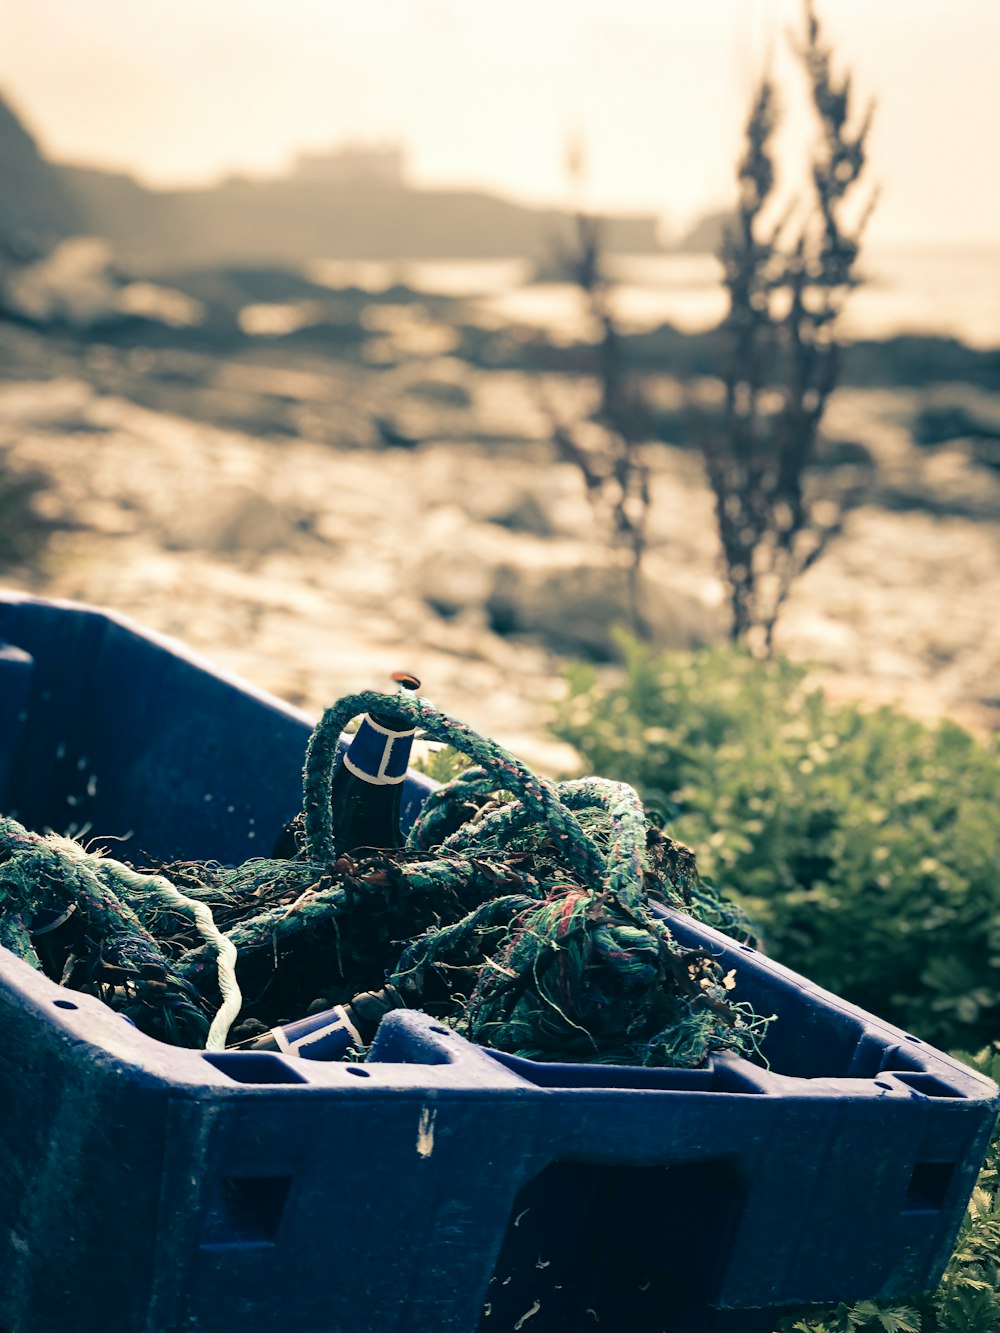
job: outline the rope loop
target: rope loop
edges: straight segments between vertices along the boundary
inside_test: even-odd
[[[465,724],[439,711],[426,699],[410,693],[388,694],[366,691],[343,698],[324,712],[309,741],[303,777],[303,804],[307,858],[325,865],[333,862],[335,841],[330,799],[331,786],[338,755],[338,741],[345,726],[360,713],[373,712],[404,727],[420,727],[426,738],[447,744],[463,753],[493,776],[497,787],[508,791],[520,800],[530,817],[545,825],[561,846],[569,863],[597,889],[609,874],[605,856],[561,799],[555,783],[534,773],[496,742],[484,737]]]

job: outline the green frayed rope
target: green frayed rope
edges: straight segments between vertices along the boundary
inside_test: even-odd
[[[456,797],[466,799],[474,783],[491,780],[517,799],[449,835],[438,850],[441,855],[511,846],[515,834],[540,824],[582,882],[579,888],[567,883],[541,903],[512,899],[496,903],[506,931],[499,953],[486,957],[473,993],[454,1026],[474,1041],[537,1058],[553,1058],[553,1049],[585,1059],[626,1059],[640,1063],[701,1063],[714,1048],[756,1052],[768,1021],[729,1000],[725,980],[714,975],[705,954],[680,948],[663,920],[650,911],[644,884],[644,861],[649,831],[642,804],[631,786],[597,778],[558,786],[537,777],[496,744],[411,695],[387,696],[370,693],[344,699],[326,713],[310,741],[305,770],[306,854],[312,859],[332,856],[334,841],[328,794],[339,735],[356,713],[375,711],[404,727],[422,727],[428,738],[451,745],[470,757],[479,768],[456,781]],[[404,995],[409,981],[446,957],[461,956],[483,929],[489,903],[449,927],[433,929],[409,948],[387,980]],[[596,807],[607,817],[604,853],[572,812]],[[419,824],[410,840],[421,845],[427,833]]]
[[[115,956],[101,957],[106,966],[124,974],[124,981],[140,980],[165,985],[170,1000],[199,1031],[206,1025],[194,991],[169,963],[129,901],[140,907],[155,902],[190,913],[217,956],[219,985],[224,1000],[206,1034],[206,1050],[224,1050],[228,1032],[243,1002],[235,977],[236,947],[217,930],[209,907],[187,897],[162,876],[141,874],[131,867],[107,857],[88,853],[79,843],[58,835],[34,834],[12,819],[0,816],[0,850],[7,855],[0,868],[0,884],[6,900],[4,905],[5,937],[0,940],[39,970],[42,966],[23,922],[39,911],[64,909],[68,901],[104,941],[115,941]]]
[[[768,1021],[728,995],[732,983],[704,951],[684,949],[650,905],[650,897],[748,938],[744,919],[698,878],[692,854],[651,827],[632,787],[594,777],[558,784],[536,775],[498,745],[413,695],[366,692],[344,698],[325,712],[309,740],[302,779],[306,852],[292,860],[258,858],[231,869],[211,863],[181,863],[152,876],[58,838],[32,835],[11,820],[0,823],[0,941],[38,965],[25,924],[35,911],[79,906],[90,932],[100,940],[100,959],[83,981],[115,1003],[137,991],[139,1025],[170,1041],[220,1048],[241,1005],[237,968],[254,995],[265,996],[304,948],[324,959],[340,1003],[369,985],[368,1002],[426,1007],[472,1040],[531,1058],[684,1065],[701,1063],[714,1049],[754,1055]],[[464,752],[475,766],[429,796],[402,851],[336,857],[330,793],[342,729],[361,712],[371,712]],[[167,1016],[157,1023],[141,981],[154,977]],[[134,989],[109,986],[102,972],[109,939],[115,946],[113,973]],[[179,925],[179,914],[192,919],[203,943]],[[63,982],[78,982],[79,964]]]
[[[212,1021],[205,1042],[205,1050],[216,1051],[225,1049],[229,1031],[242,1006],[242,997],[236,977],[237,948],[233,941],[221,933],[216,926],[210,908],[204,903],[183,894],[163,876],[138,873],[134,868],[110,858],[102,858],[99,865],[102,878],[123,889],[125,895],[132,894],[170,909],[178,909],[191,915],[199,932],[217,957],[218,981],[222,1002]],[[70,843],[75,855],[87,855],[77,843]]]
[[[343,698],[324,713],[308,743],[304,775],[304,810],[307,857],[312,861],[326,864],[334,860],[334,835],[329,795],[338,756],[338,743],[345,726],[360,713],[374,713],[405,728],[420,727],[429,739],[445,743],[467,755],[493,777],[494,785],[516,794],[532,816],[559,840],[569,861],[584,875],[600,877],[605,869],[601,853],[560,800],[554,783],[537,775],[499,745],[483,737],[463,723],[438,711],[430,702],[408,692],[391,695],[370,691]]]

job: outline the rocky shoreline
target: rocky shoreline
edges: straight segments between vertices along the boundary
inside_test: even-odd
[[[3,333],[7,377],[0,385],[0,444],[9,469],[38,471],[49,483],[33,502],[57,528],[44,559],[3,574],[7,586],[109,606],[184,641],[218,664],[314,713],[348,690],[366,687],[400,666],[418,672],[435,701],[553,773],[573,769],[576,756],[545,733],[567,656],[614,664],[613,628],[622,618],[622,581],[608,557],[577,472],[553,454],[540,401],[557,401],[567,413],[585,410],[591,386],[581,375],[481,368],[450,355],[411,352],[386,364],[350,362],[290,349],[211,357],[161,350],[49,339],[8,326]],[[996,666],[1000,656],[1000,477],[967,439],[920,447],[912,439],[929,391],[895,388],[844,388],[833,399],[827,425],[835,447],[826,460],[830,484],[853,485],[864,468],[864,494],[840,539],[795,589],[778,632],[778,648],[815,667],[816,679],[835,695],[896,703],[926,718],[950,716],[984,733],[1000,719]],[[711,499],[694,451],[661,442],[649,447],[654,496],[644,595],[647,617],[661,646],[685,649],[724,638],[725,612]],[[998,395],[954,385],[951,396],[982,420],[997,412]],[[660,397],[680,390],[663,376]]]

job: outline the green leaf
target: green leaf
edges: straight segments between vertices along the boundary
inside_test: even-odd
[[[919,1314],[914,1310],[907,1307],[898,1307],[884,1308],[871,1301],[862,1301],[851,1308],[848,1316],[853,1327],[862,1330],[876,1327],[886,1330],[886,1333],[920,1333],[921,1323]]]

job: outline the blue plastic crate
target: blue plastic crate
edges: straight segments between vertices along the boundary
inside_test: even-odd
[[[682,942],[710,947],[758,1011],[778,1014],[766,1042],[768,1071],[728,1054],[697,1070],[647,1070],[537,1063],[481,1050],[417,1012],[385,1017],[367,1063],[333,1066],[265,1053],[202,1053],[168,1047],[141,1034],[97,1001],[57,987],[0,949],[0,1327],[8,1333],[264,1333],[471,1333],[475,1330],[770,1333],[776,1310],[798,1302],[897,1296],[935,1283],[946,1262],[999,1107],[996,1087],[964,1066],[687,917],[665,912]],[[30,825],[119,836],[127,857],[210,857],[232,862],[262,852],[297,808],[308,719],[123,619],[85,608],[8,595],[0,608],[0,807]],[[404,794],[410,816],[429,786],[411,775]]]

